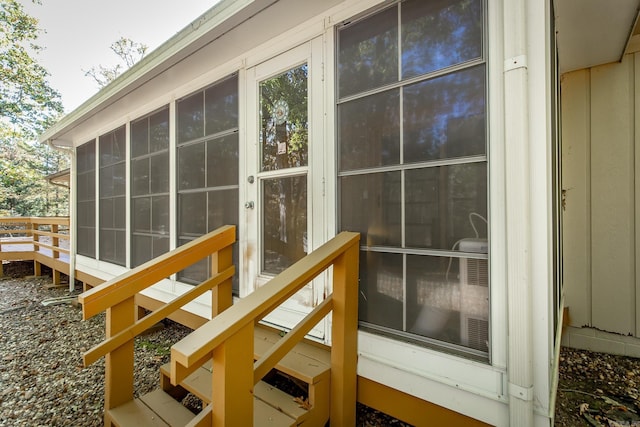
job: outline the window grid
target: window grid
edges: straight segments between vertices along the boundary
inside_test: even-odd
[[[77,207],[76,211],[77,221],[76,231],[77,241],[77,253],[94,259],[96,254],[95,237],[95,210],[96,206],[95,187],[96,183],[95,166],[96,145],[94,139],[78,147],[76,152],[77,166],[76,178],[77,186]]]
[[[125,237],[126,229],[125,217],[126,211],[125,194],[126,182],[125,125],[115,130],[100,136],[98,145],[100,154],[100,177],[99,181],[100,195],[99,215],[100,219],[99,244],[99,259],[105,261],[124,266],[126,262],[126,241]]]
[[[374,319],[376,316],[361,310],[360,314],[361,325],[380,333],[401,336],[418,342],[432,344],[487,361],[489,344],[472,342],[470,338],[465,338],[461,331],[458,337],[445,336],[427,328],[422,330],[410,330],[409,310],[410,304],[419,304],[413,310],[423,304],[415,299],[425,298],[420,293],[419,282],[425,282],[434,289],[429,292],[433,293],[441,292],[433,285],[435,279],[429,278],[430,270],[422,270],[418,277],[414,271],[410,273],[409,257],[412,257],[411,269],[416,270],[416,255],[435,265],[441,265],[443,269],[446,268],[446,277],[448,281],[449,273],[454,272],[459,268],[462,276],[462,268],[470,262],[466,260],[481,260],[480,262],[488,262],[488,251],[477,252],[474,246],[484,242],[484,248],[488,247],[484,232],[484,224],[480,234],[470,214],[471,227],[475,231],[477,241],[462,242],[462,240],[474,240],[474,239],[459,239],[452,246],[422,246],[409,245],[408,241],[410,235],[415,243],[414,233],[408,229],[409,225],[407,221],[409,217],[408,204],[411,201],[414,204],[426,203],[420,201],[429,190],[424,188],[424,184],[428,184],[429,176],[435,177],[439,183],[434,191],[440,195],[435,199],[440,204],[436,208],[440,212],[451,212],[457,205],[464,207],[464,201],[451,199],[453,193],[449,188],[464,188],[469,179],[479,178],[484,181],[485,196],[482,202],[482,192],[476,194],[476,203],[480,204],[483,219],[488,219],[486,210],[488,205],[486,193],[486,181],[488,180],[486,165],[488,164],[486,145],[487,135],[486,134],[487,119],[487,88],[486,58],[485,59],[486,14],[483,0],[471,1],[476,15],[471,18],[479,18],[474,22],[482,28],[478,34],[477,28],[462,29],[475,37],[472,41],[475,43],[475,52],[480,52],[476,57],[463,57],[467,52],[458,54],[462,59],[455,63],[445,63],[444,67],[429,69],[417,75],[411,67],[407,70],[408,77],[404,77],[405,71],[403,62],[405,35],[408,41],[412,34],[403,34],[404,29],[403,13],[407,4],[406,11],[426,10],[421,8],[431,8],[418,0],[409,0],[397,3],[397,81],[377,84],[372,80],[373,86],[363,85],[360,80],[357,84],[360,89],[355,91],[344,90],[346,95],[340,94],[346,87],[340,70],[352,67],[349,72],[353,73],[353,69],[358,65],[358,57],[351,63],[348,62],[351,58],[346,58],[343,65],[341,56],[350,46],[341,46],[343,31],[353,29],[353,25],[367,20],[377,15],[380,16],[389,10],[386,8],[363,18],[357,22],[351,22],[338,30],[337,37],[338,49],[338,87],[337,102],[338,120],[344,120],[340,109],[356,100],[371,100],[376,95],[391,92],[393,90],[399,90],[399,104],[397,107],[399,143],[400,148],[396,158],[380,158],[375,165],[376,158],[372,164],[370,159],[365,159],[364,164],[348,161],[346,170],[341,160],[338,166],[339,210],[340,212],[340,229],[347,229],[350,226],[358,225],[358,213],[349,212],[349,203],[357,204],[352,197],[354,188],[358,188],[358,185],[369,185],[367,182],[374,181],[381,185],[378,190],[381,194],[369,195],[372,189],[375,190],[375,182],[373,187],[363,187],[363,200],[378,197],[378,205],[388,205],[376,214],[359,214],[362,217],[365,217],[365,223],[360,222],[360,225],[366,227],[366,222],[373,218],[374,223],[369,222],[368,229],[360,230],[364,232],[361,240],[361,296],[365,298],[364,304],[372,304],[370,301],[366,301],[367,295],[364,294],[371,291],[373,285],[378,292],[394,295],[393,288],[396,286],[400,292],[402,317],[399,324],[384,323]],[[461,152],[463,155],[450,154],[440,158],[416,158],[410,154],[407,156],[407,150],[413,141],[406,139],[416,135],[406,134],[412,130],[411,127],[407,128],[405,121],[408,114],[411,114],[412,110],[406,109],[409,98],[405,98],[408,88],[414,91],[411,96],[416,99],[415,91],[434,90],[435,87],[450,96],[446,84],[460,84],[459,81],[469,79],[468,75],[461,75],[468,70],[474,70],[475,76],[484,75],[483,88],[483,106],[481,109],[482,125],[476,127],[482,130],[481,136],[485,142],[482,153],[465,154],[464,147]],[[394,227],[389,227],[394,216],[393,209],[388,206],[394,198],[385,194],[394,190],[387,189],[393,186],[393,173],[399,173],[399,219],[393,219],[399,223],[399,247],[397,245],[386,243],[384,235],[378,236],[376,233],[393,233]],[[453,109],[459,107],[457,104],[449,106],[452,110],[450,113],[445,113],[445,120],[448,120],[445,130],[449,136],[454,133],[456,124],[459,126],[469,126],[468,123],[478,119],[475,116],[466,115],[455,116]],[[342,144],[350,144],[354,147],[357,142],[352,142],[354,134],[346,134],[350,136],[347,140],[342,136],[343,129],[341,125],[338,126],[338,154],[343,160],[348,155],[350,145],[340,148]],[[377,39],[374,38],[383,33],[380,32],[373,36],[369,33],[361,37],[372,37],[361,43],[357,54],[362,54],[364,50],[366,55],[367,41],[380,48],[386,41],[382,35]],[[445,218],[445,222],[440,219],[440,229],[435,232],[450,234],[451,220]],[[461,312],[463,318],[458,321],[462,330],[465,316],[463,312],[466,308],[463,296],[459,297],[460,308],[453,308]],[[366,63],[368,67],[376,69],[376,59],[366,58],[361,62]],[[442,22],[447,20],[449,10],[437,11],[441,15],[436,15]],[[453,8],[460,6],[462,2],[456,0],[449,0],[445,9],[450,6]],[[407,19],[407,30],[411,25],[415,27],[415,17],[410,15]],[[350,42],[359,37],[357,33],[350,33],[344,38]],[[382,303],[377,306],[379,312],[383,307],[391,312],[393,309],[391,306]],[[399,282],[394,285],[394,269],[401,275]],[[409,274],[412,274],[412,296],[408,287]],[[376,224],[374,217],[382,215],[382,224]],[[392,110],[385,113],[385,120],[394,114]],[[457,135],[458,139],[463,138],[461,143],[464,144],[464,131]],[[458,182],[458,176],[464,176],[467,181]],[[426,323],[428,327],[434,323],[433,318]],[[442,194],[448,195],[449,199],[442,200]],[[478,37],[480,38],[480,49],[477,49]],[[428,39],[422,39],[422,43],[429,43]],[[414,124],[414,134],[419,125]],[[367,204],[359,210],[367,210]],[[380,291],[380,287],[391,286]],[[446,89],[440,89],[437,86],[439,84]],[[451,294],[462,291],[448,291]],[[370,257],[378,253],[377,258]],[[446,229],[441,229],[446,222]],[[348,181],[351,186],[345,187]],[[407,192],[411,191],[411,199]],[[464,193],[457,194],[459,198]],[[411,180],[420,179],[412,183]],[[422,171],[433,171],[426,173]],[[457,118],[464,117],[464,120]]]
[[[178,216],[177,214],[178,245],[184,244],[222,225],[217,223],[222,221],[227,224],[238,224],[238,196],[239,192],[238,177],[238,82],[237,73],[210,86],[177,101],[176,107],[177,155],[177,174]],[[210,262],[206,259],[177,274],[180,280],[187,283],[198,283],[210,275]],[[238,291],[237,274],[234,278],[234,292]],[[237,247],[234,246],[234,263],[237,263]]]
[[[168,251],[170,234],[169,213],[169,110],[168,106],[156,112],[132,122],[130,143],[131,157],[131,233],[131,266],[135,267]],[[135,181],[141,178],[136,170],[135,165],[142,163],[146,164],[147,175],[146,184],[139,188]],[[141,212],[135,209],[136,205],[147,202],[149,212]],[[143,219],[148,226],[144,230],[136,225]],[[155,161],[160,170],[154,170],[153,165]]]

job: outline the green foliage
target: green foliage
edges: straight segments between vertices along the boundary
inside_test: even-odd
[[[3,172],[0,176],[0,216],[55,216],[68,215],[68,190],[60,187],[49,184],[46,180],[46,176],[68,167],[68,160],[65,155],[53,150],[47,146],[35,143],[30,143],[25,136],[7,126],[0,125],[0,168]]]
[[[34,141],[37,134],[46,129],[59,117],[63,110],[59,93],[50,87],[47,81],[49,74],[45,68],[38,64],[34,56],[41,48],[35,43],[39,32],[37,19],[26,14],[17,0],[0,0],[0,171],[0,215],[31,216],[56,215],[68,215],[68,190],[47,183],[45,177],[69,166],[66,156]]]
[[[24,12],[22,5],[17,0],[0,0],[0,118],[18,127],[25,136],[32,137],[43,131],[62,113],[63,109],[59,93],[50,86],[47,80],[49,73],[32,56],[42,49],[35,42],[38,36],[38,21]]]

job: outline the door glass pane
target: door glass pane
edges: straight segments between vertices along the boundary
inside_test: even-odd
[[[259,138],[261,150],[261,171],[267,171],[280,170],[295,167],[306,166],[308,162],[308,88],[307,80],[308,71],[307,63],[260,83],[260,123]]]
[[[278,274],[298,260],[305,256],[307,252],[307,176],[297,176],[263,180],[263,204],[264,209],[263,216],[263,260],[262,271],[271,274]]]
[[[455,0],[435,1],[411,0],[402,3],[401,9],[402,19],[402,61],[403,79],[431,72],[474,59],[482,57],[482,0]]]

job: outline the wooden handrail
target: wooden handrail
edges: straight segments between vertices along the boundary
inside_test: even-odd
[[[139,266],[84,293],[79,296],[79,301],[83,306],[83,319],[88,319],[114,305],[131,297],[152,285],[224,248],[233,244],[235,240],[235,226],[223,226],[212,232],[196,239],[168,253],[162,255]]]
[[[134,338],[154,324],[178,310],[208,290],[212,290],[212,317],[225,309],[232,303],[232,278],[236,269],[232,264],[232,246],[235,241],[235,226],[223,226],[212,232],[167,253],[81,294],[78,299],[83,306],[83,316],[85,320],[106,309],[106,340],[82,355],[85,365],[92,363],[105,355],[105,425],[111,425],[110,410],[132,400],[134,393]],[[157,283],[161,280],[190,266],[211,255],[211,277],[193,288],[140,319],[136,320],[135,296],[141,291]]]
[[[331,311],[333,312],[331,362],[331,422],[337,425],[355,425],[356,374],[358,259],[360,234],[343,232],[284,271],[267,283],[232,306],[171,347],[171,383],[177,385],[200,366],[205,359],[213,358],[213,401],[217,402],[206,425],[253,425],[252,386],[263,377],[310,330]],[[254,364],[253,357],[253,326],[259,321],[330,266],[333,266],[333,292],[287,335]]]
[[[222,272],[201,283],[182,295],[167,303],[123,330],[84,353],[83,358],[85,368],[106,354],[116,349],[181,308],[186,304],[201,295],[215,287],[232,278],[236,269],[232,266]]]
[[[342,253],[351,246],[359,243],[359,234],[343,232],[327,243],[300,260],[264,285],[234,304],[231,309],[227,310],[198,329],[172,347],[172,360],[188,368],[208,354],[247,324],[259,321],[330,266],[338,254]]]
[[[60,262],[61,254],[70,254],[70,249],[61,247],[60,242],[70,240],[69,217],[0,217],[0,225],[7,229],[0,230],[0,260],[34,260],[34,274],[38,277],[41,273],[41,264],[51,267],[54,285],[60,285],[60,272],[70,274],[69,260]],[[51,241],[44,242],[40,241],[40,237],[48,237]],[[7,235],[20,235],[16,238],[6,238]],[[27,250],[22,250],[22,245],[29,245]],[[0,277],[4,273],[0,264]],[[49,251],[40,251],[45,248]]]

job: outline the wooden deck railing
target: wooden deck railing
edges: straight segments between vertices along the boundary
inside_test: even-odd
[[[235,270],[232,261],[232,245],[235,241],[235,226],[224,226],[212,232],[148,262],[112,280],[106,282],[80,295],[79,300],[83,308],[83,316],[85,320],[106,310],[106,340],[83,355],[85,367],[105,355],[105,425],[111,425],[108,416],[109,410],[132,400],[134,392],[133,382],[134,378],[134,337],[149,327],[169,315],[208,290],[212,290],[212,317],[232,305],[232,279]],[[211,255],[212,265],[210,278],[181,296],[159,308],[141,319],[136,320],[135,296],[141,291],[199,261]]]
[[[1,261],[34,260],[34,274],[37,276],[41,275],[41,263],[51,267],[53,271],[53,280],[55,285],[60,284],[60,273],[69,274],[69,217],[1,217],[0,222],[0,277],[3,273]]]
[[[253,387],[316,324],[332,310],[331,335],[331,387],[330,417],[332,425],[343,426],[355,425],[356,396],[358,269],[359,234],[344,232],[301,260],[249,295],[245,297],[171,347],[171,383],[177,385],[207,360],[213,359],[213,392],[212,401],[216,406],[208,405],[190,425],[207,426],[217,425],[240,426],[253,426]],[[333,292],[265,355],[254,363],[254,325],[307,284],[332,265]]]

